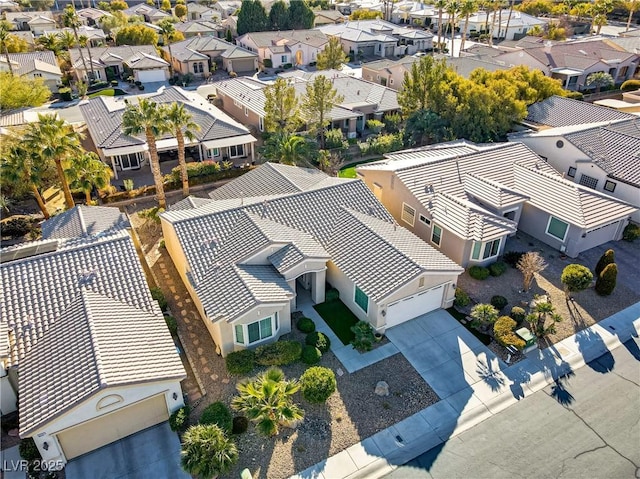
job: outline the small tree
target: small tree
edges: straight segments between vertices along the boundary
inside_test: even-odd
[[[614,85],[614,80],[612,76],[608,73],[604,72],[594,72],[587,77],[585,86],[590,87],[595,87],[596,94],[600,92],[601,88],[606,87],[604,88]]]
[[[615,288],[617,280],[617,275],[618,271],[616,263],[611,263],[606,266],[598,276],[596,282],[595,289],[597,293],[602,296],[607,296],[611,294]]]
[[[216,425],[198,425],[190,427],[184,434],[181,453],[181,465],[185,471],[202,479],[211,479],[228,472],[238,460],[238,450],[233,441],[228,438],[220,427]]]
[[[478,304],[473,307],[471,311],[470,316],[473,320],[472,324],[475,328],[483,325],[490,324],[495,322],[499,315],[498,311],[495,307],[490,304]]]
[[[545,337],[546,335],[555,333],[555,326],[553,323],[558,322],[562,321],[562,317],[556,313],[553,305],[548,302],[544,302],[540,303],[537,303],[533,309],[532,313],[527,316],[526,319],[529,323],[533,333],[538,337]],[[547,326],[546,324],[548,319],[550,319],[554,322]]]
[[[608,249],[600,258],[595,268],[595,274],[597,278],[606,267],[606,266],[610,264],[615,263],[615,257],[613,249]]]
[[[348,58],[345,53],[339,38],[337,37],[331,37],[328,43],[322,51],[317,54],[317,66],[318,70],[335,69],[341,69],[343,63],[347,63]]]
[[[561,275],[561,282],[564,284],[565,294],[568,299],[571,292],[578,292],[587,288],[590,284],[593,278],[593,276],[590,270],[584,266],[579,264],[571,264],[565,267]]]
[[[538,273],[544,270],[547,266],[546,262],[538,252],[529,252],[524,254],[516,264],[517,269],[521,271],[523,275],[523,290],[528,291],[531,286],[535,273]]]

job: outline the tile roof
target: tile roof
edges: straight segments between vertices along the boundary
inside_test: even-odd
[[[591,103],[558,96],[552,96],[540,102],[532,104],[528,109],[528,114],[524,121],[551,127],[557,127],[600,122],[627,119],[633,119],[638,117],[632,114],[616,110],[611,108],[595,105]]]
[[[186,374],[161,314],[152,314],[82,287],[77,296],[51,327],[47,333],[31,350],[20,365],[19,386],[21,403],[20,414],[20,434],[27,434],[76,406],[85,399],[105,388],[170,379],[183,379]],[[52,358],[55,358],[55,374],[52,374]]]
[[[90,40],[105,40],[107,36],[102,29],[89,26],[82,25],[76,29],[79,36],[85,35]],[[73,33],[73,29],[69,28],[63,28],[59,29],[45,30],[43,35],[61,35],[65,32]]]
[[[211,202],[211,200],[207,198],[202,198],[193,196],[189,196],[169,206],[168,209],[172,211],[186,210],[196,208],[203,205]]]
[[[45,50],[23,53],[9,53],[8,56],[13,65],[17,65],[18,68],[14,67],[14,73],[18,75],[24,75],[36,71],[44,71],[55,74],[62,75],[61,71],[57,62],[55,55],[52,51]],[[2,62],[6,62],[5,54],[3,55]]]
[[[145,45],[133,46],[123,45],[121,46],[91,47],[91,53],[92,59],[96,65],[105,66],[115,63],[128,63],[133,58],[138,58],[142,54],[153,57],[157,57],[157,51],[153,45]],[[76,68],[82,67],[79,48],[68,49],[72,65]],[[82,54],[85,58],[85,61],[90,61],[84,48]]]
[[[348,21],[338,24],[322,25],[316,28],[330,36],[337,36],[341,38],[353,41],[395,41],[398,37],[413,38],[421,37],[419,38],[429,39],[433,38],[433,34],[429,31],[417,30],[378,19],[376,20],[370,20]]]
[[[539,61],[544,65],[549,65],[550,68],[575,68],[580,70],[585,69],[592,65],[602,62],[604,67],[608,61],[623,62],[636,56],[635,54],[626,52],[618,48],[615,48],[600,40],[598,41],[585,41],[563,42],[555,44],[548,48],[543,46],[532,48],[526,48],[527,53]]]
[[[322,31],[315,29],[307,30],[270,31],[258,32],[251,32],[246,34],[242,37],[239,37],[239,41],[243,41],[243,37],[248,38],[259,48],[270,47],[274,45],[291,45],[300,43],[312,46],[316,48],[321,48],[328,43],[328,38]]]
[[[171,54],[180,61],[186,61],[193,58],[194,54],[204,54],[206,59],[206,54],[215,54],[222,55],[226,52],[233,53],[235,57],[253,57],[257,58],[257,54],[248,50],[236,46],[223,40],[215,37],[205,36],[191,38],[171,44]],[[168,47],[162,47],[168,54],[169,50]]]
[[[193,20],[189,21],[181,22],[174,24],[176,30],[185,33],[191,34],[206,33],[210,33],[218,31],[220,28],[219,24],[211,21],[205,20],[199,19],[201,20]]]
[[[86,18],[90,18],[94,20],[98,20],[105,16],[112,16],[112,13],[96,8],[90,7],[88,8],[79,9],[75,12],[79,15],[78,16]]]
[[[2,296],[0,300],[0,321],[7,323],[10,333],[11,352],[10,365],[17,365],[29,351],[47,332],[77,297],[83,287],[154,314],[160,312],[157,303],[151,296],[132,239],[125,230],[111,235],[78,239],[58,240],[57,250],[0,264],[0,275],[2,287]],[[3,249],[2,253],[26,250],[40,243],[32,242],[16,247]]]
[[[42,223],[42,238],[47,239],[77,238],[84,236],[95,236],[100,234],[113,232],[130,227],[129,222],[125,214],[115,207],[107,207],[78,205],[71,209],[54,216]]]
[[[22,19],[26,20],[38,17],[46,17],[53,20],[53,12],[49,11],[38,11],[28,12],[24,11],[16,12],[8,12],[4,12],[4,16],[7,21],[14,22]]]

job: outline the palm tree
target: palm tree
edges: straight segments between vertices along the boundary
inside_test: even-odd
[[[472,13],[476,12],[478,4],[476,0],[463,0],[460,6],[460,10],[459,12],[461,16],[464,15],[465,22],[465,26],[461,33],[462,33],[460,47],[460,51],[463,51],[466,39],[467,30],[469,29],[468,22],[469,24],[469,18]]]
[[[68,178],[71,184],[71,188],[78,190],[82,190],[85,194],[86,204],[91,204],[91,193],[93,188],[100,189],[104,189],[110,184],[110,180],[113,176],[112,170],[103,162],[99,158],[94,152],[87,152],[77,158],[72,167],[66,170]]]
[[[473,320],[473,326],[476,327],[492,323],[498,318],[499,314],[498,310],[490,304],[477,304],[471,309],[470,316]]]
[[[438,51],[441,51],[442,24],[443,11],[447,4],[447,0],[435,0],[434,5],[438,12],[438,17],[437,40],[437,45]]]
[[[498,8],[500,8],[500,0],[491,0],[492,12],[492,17],[491,26],[489,34],[489,44],[493,46],[493,37],[495,29],[495,25],[497,18],[497,17],[496,13]]]
[[[79,156],[83,150],[80,144],[80,135],[74,131],[72,127],[54,114],[38,114],[39,121],[29,124],[24,135],[24,141],[30,148],[41,152],[42,157],[49,161],[55,162],[58,178],[63,190],[67,208],[71,208],[75,205],[70,189],[65,171],[72,156]]]
[[[238,451],[234,442],[227,437],[222,429],[217,425],[201,425],[189,427],[183,436],[181,455],[181,465],[186,472],[201,479],[211,479],[228,472],[238,460]]]
[[[169,132],[170,130],[166,116],[166,109],[158,105],[154,102],[144,97],[135,105],[128,104],[122,118],[122,126],[123,132],[127,135],[136,135],[144,133],[149,150],[150,160],[150,164],[154,179],[159,206],[166,209],[166,200],[164,190],[163,176],[160,167],[156,143],[156,138]]]
[[[625,33],[629,31],[633,15],[638,8],[638,4],[637,0],[623,0],[619,3],[623,8],[629,12],[628,18],[627,20]]]
[[[505,30],[505,39],[508,34],[508,29],[509,29],[513,11],[514,7],[515,0],[510,0],[509,7],[509,12]]]
[[[267,139],[264,146],[261,150],[261,155],[267,159],[290,165],[296,165],[304,161],[309,152],[309,147],[307,141],[304,137],[298,135],[281,132],[272,135]]]
[[[89,62],[91,74],[91,80],[90,82],[95,80],[95,73],[92,58],[90,46],[90,41],[87,35],[78,36],[79,47],[81,48],[86,47],[89,58]]]
[[[63,46],[59,36],[55,34],[49,33],[36,38],[36,43],[42,48],[54,52],[55,56],[58,57]]]
[[[454,55],[454,49],[455,27],[456,14],[460,9],[460,3],[456,0],[451,0],[447,3],[446,10],[449,17],[449,21],[451,37],[451,57],[455,56]]]
[[[175,33],[175,27],[171,19],[167,18],[159,22],[158,26],[162,35],[164,44],[168,47],[169,55],[169,63],[170,75],[171,79],[174,75],[173,66],[173,60],[170,40]]]
[[[233,409],[245,413],[249,419],[255,422],[258,431],[267,436],[273,436],[278,434],[280,425],[294,422],[304,417],[304,411],[293,403],[293,395],[301,388],[297,380],[286,380],[283,371],[278,368],[271,368],[254,378],[240,382],[236,387],[239,393],[233,400],[231,405]]]
[[[195,137],[193,130],[200,130],[200,126],[194,123],[191,114],[185,108],[183,103],[174,102],[167,108],[166,117],[169,128],[173,131],[178,143],[178,158],[180,169],[182,184],[182,190],[185,197],[189,195],[189,184],[187,166],[185,158],[185,137],[192,141]]]
[[[72,28],[75,41],[75,43],[78,47],[79,52],[85,74],[88,76],[88,71],[86,63],[80,45],[78,34],[78,29],[81,23],[76,13],[75,7],[69,4],[65,9],[62,16],[64,27]]]
[[[11,34],[10,32],[12,25],[8,21],[4,20],[0,20],[0,48],[4,54],[9,70],[10,74],[13,75],[13,70],[10,59],[7,46],[7,42]]]

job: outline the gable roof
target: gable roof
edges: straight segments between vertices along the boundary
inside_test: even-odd
[[[233,52],[236,57],[253,57],[257,58],[257,54],[248,50],[239,47],[216,37],[204,36],[199,36],[171,44],[171,55],[180,61],[185,61],[197,58],[209,58],[204,52],[219,52],[223,57],[226,52]],[[168,47],[162,47],[168,54],[169,50]]]
[[[14,73],[18,75],[25,75],[29,73],[41,71],[50,73],[56,75],[63,75],[56,60],[55,55],[52,51],[45,50],[23,53],[9,53],[8,55],[13,67]],[[4,55],[0,60],[1,61],[6,64],[6,59]]]
[[[105,233],[113,232],[130,226],[126,215],[117,208],[113,207],[109,207],[78,205],[71,209],[54,216],[47,220],[42,225],[42,238],[47,239],[78,238],[84,236],[94,236]]]
[[[426,31],[409,28],[379,19],[374,20],[369,20],[347,21],[343,23],[318,26],[317,29],[330,36],[335,36],[352,41],[384,41],[382,42],[396,41],[397,37],[425,39],[432,39],[433,35],[430,31]]]
[[[637,119],[636,115],[582,101],[572,99],[558,96],[553,96],[541,101],[530,105],[528,109],[528,114],[524,121],[551,127],[559,127],[600,122],[629,119]]]
[[[186,374],[161,314],[153,314],[83,287],[46,334],[29,352],[20,367],[19,388],[21,397],[20,420],[20,433],[26,435],[78,405],[81,401],[106,388],[154,381],[185,378]],[[56,374],[51,375],[51,363],[53,357],[56,363]]]
[[[321,48],[328,43],[328,38],[321,30],[309,29],[307,30],[269,31],[259,32],[250,32],[245,34],[242,38],[249,38],[259,48],[270,47],[276,45],[291,45],[300,43],[312,46],[317,48]]]
[[[208,20],[198,19],[200,20],[193,20],[181,22],[174,24],[175,29],[186,34],[190,34],[209,33],[218,31],[221,28],[219,24]]]
[[[600,40],[597,41],[583,41],[563,42],[552,45],[548,48],[543,46],[531,48],[526,48],[527,53],[538,60],[544,65],[548,65],[551,69],[564,67],[565,68],[573,68],[579,70],[583,70],[592,65],[602,62],[604,68],[610,61],[623,62],[638,55],[623,51],[622,49],[615,48]]]
[[[138,58],[142,55],[146,55],[157,58],[157,53],[154,45],[141,45],[133,47],[126,45],[114,46],[92,47],[91,52],[92,59],[95,65],[102,66],[106,66],[113,62],[122,63],[129,63],[132,58]],[[71,62],[74,68],[83,68],[80,56],[80,50],[77,48],[69,49]],[[82,52],[86,62],[90,61],[85,48]]]

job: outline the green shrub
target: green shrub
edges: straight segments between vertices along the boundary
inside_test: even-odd
[[[507,316],[501,316],[496,321],[493,328],[495,340],[503,346],[513,346],[520,350],[522,350],[526,345],[524,341],[514,333],[514,329],[517,323],[511,318]]]
[[[632,242],[639,238],[640,238],[640,228],[637,224],[629,223],[624,229],[622,238],[626,241]]]
[[[371,351],[375,338],[373,327],[368,322],[360,320],[353,326],[349,329],[354,333],[355,337],[351,342],[354,348],[361,352]]]
[[[244,433],[248,428],[249,421],[246,417],[242,416],[237,416],[233,418],[232,434],[236,435]]]
[[[340,295],[338,290],[334,288],[330,288],[326,290],[325,297],[325,301],[328,302],[333,301],[339,299]]]
[[[7,236],[14,237],[21,237],[33,231],[36,227],[36,223],[34,219],[23,216],[15,216],[1,223],[0,224],[0,230],[3,237]]]
[[[278,366],[292,363],[300,359],[302,352],[302,344],[296,341],[276,341],[276,342],[258,347],[255,351],[255,363],[261,366]]]
[[[172,413],[169,419],[169,424],[172,431],[177,432],[182,432],[186,430],[188,426],[190,410],[189,406],[185,405]]]
[[[616,263],[611,263],[605,267],[597,278],[595,286],[596,293],[602,296],[607,296],[612,293],[616,286],[618,269]]]
[[[272,68],[273,64],[272,65],[272,60],[268,58],[265,58],[263,61],[264,67],[267,68]]]
[[[584,100],[584,94],[580,92],[576,91],[567,91],[565,96],[572,99],[581,101]]]
[[[496,277],[500,276],[506,272],[507,268],[507,266],[505,262],[501,261],[497,261],[489,266],[490,275]]]
[[[342,130],[338,128],[333,128],[328,130],[325,134],[325,147],[328,149],[347,149],[349,145],[343,134]]]
[[[403,136],[401,132],[394,134],[382,134],[370,137],[364,142],[359,142],[358,144],[362,156],[373,154],[383,154],[399,150],[404,148]]]
[[[511,308],[510,317],[519,323],[520,322],[524,320],[526,316],[526,313],[524,309],[520,307],[516,306],[515,306]]]
[[[463,307],[467,306],[470,302],[470,298],[466,292],[460,288],[456,288],[455,291],[455,296],[454,305],[459,307]]]
[[[570,264],[564,268],[561,275],[561,281],[565,286],[565,292],[579,292],[589,287],[594,276],[588,268],[580,264]]]
[[[22,458],[28,461],[32,461],[42,458],[33,438],[29,438],[21,439],[19,446],[19,453]]]
[[[520,259],[527,252],[517,251],[510,251],[504,253],[503,258],[504,262],[511,266],[511,267],[516,268],[517,265]]]
[[[172,336],[176,336],[177,334],[178,327],[176,319],[172,316],[168,315],[165,315],[164,318],[167,326]]]
[[[163,292],[160,288],[156,287],[150,289],[152,298],[157,301],[159,306],[162,311],[166,311],[168,307],[168,303],[165,297]]]
[[[476,265],[470,267],[468,271],[470,276],[475,279],[480,280],[484,280],[488,277],[490,273],[488,268]]]
[[[640,89],[640,80],[635,79],[631,79],[622,83],[621,88],[622,91],[634,91],[638,89]]]
[[[335,392],[337,385],[335,375],[331,369],[323,367],[318,366],[307,369],[300,378],[301,391],[304,398],[308,401],[314,403],[323,403]]]
[[[58,92],[60,96],[60,100],[63,101],[67,102],[72,100],[71,92],[71,88],[66,87],[58,89]]]
[[[319,362],[322,356],[322,352],[316,347],[311,345],[307,345],[303,348],[301,357],[302,361],[306,364],[315,364]]]
[[[233,423],[233,417],[228,407],[223,403],[218,401],[211,404],[205,408],[200,418],[199,423],[205,425],[218,425],[224,432],[228,434],[232,431]]]
[[[322,353],[326,353],[330,348],[330,339],[322,332],[315,331],[308,334],[305,339],[305,343],[308,345],[317,347]]]
[[[490,304],[495,307],[498,311],[502,310],[508,303],[508,301],[505,297],[498,295],[493,295],[490,301]]]
[[[249,373],[255,368],[255,351],[247,349],[244,350],[232,352],[227,355],[225,359],[226,368],[230,375],[244,375]]]
[[[366,121],[366,127],[371,130],[376,134],[380,133],[385,126],[383,122],[379,120],[372,119]]]
[[[608,264],[611,264],[615,262],[615,254],[613,249],[608,249],[603,254],[598,261],[594,271],[597,278],[600,274]]]
[[[316,326],[312,319],[306,317],[302,317],[297,321],[296,326],[298,330],[304,333],[310,333],[316,330]]]

